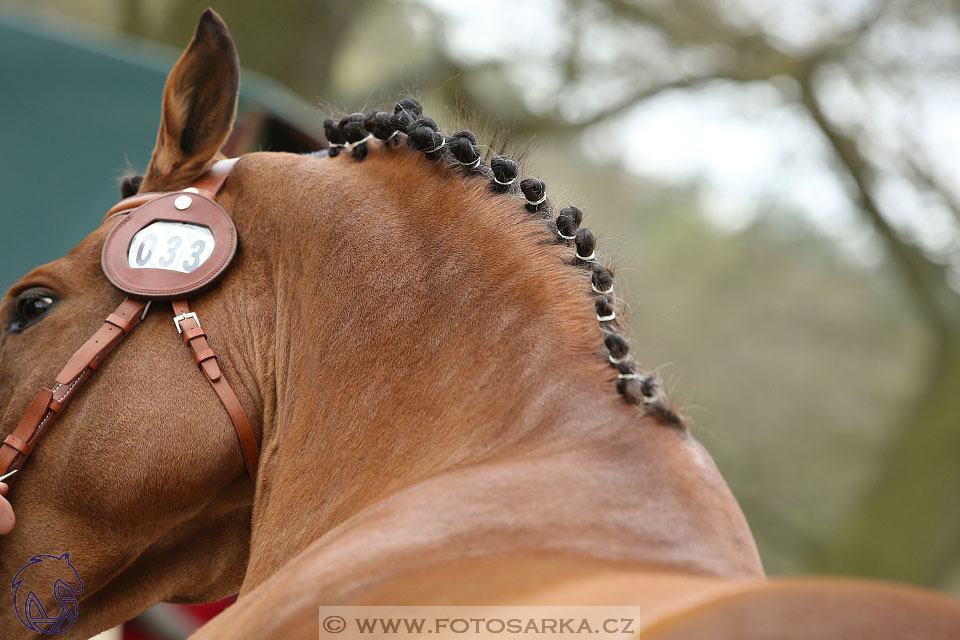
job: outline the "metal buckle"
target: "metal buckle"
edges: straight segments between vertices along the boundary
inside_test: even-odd
[[[197,322],[198,328],[202,328],[200,322],[195,312],[190,312],[174,317],[174,322],[178,332],[181,336],[183,332],[180,326],[180,321],[190,318],[194,319]]]

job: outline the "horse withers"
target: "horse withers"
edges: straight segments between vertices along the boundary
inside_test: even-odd
[[[960,608],[953,599],[909,587],[833,579],[766,580],[747,522],[709,455],[690,434],[654,373],[636,365],[624,335],[612,271],[597,258],[595,241],[576,206],[555,210],[542,180],[520,178],[518,164],[505,156],[484,157],[471,131],[445,134],[408,98],[390,113],[356,114],[326,125],[331,148],[316,154],[255,153],[240,157],[214,197],[234,223],[239,243],[221,282],[190,297],[194,337],[202,326],[218,364],[215,372],[191,368],[171,303],[154,300],[114,350],[88,377],[26,460],[9,495],[19,523],[0,543],[0,575],[10,579],[35,556],[67,554],[84,586],[68,636],[83,638],[124,621],[158,601],[199,604],[240,591],[239,601],[196,634],[200,638],[317,638],[320,606],[389,604],[632,605],[645,613],[636,634],[645,638],[875,638],[960,636]],[[137,209],[110,216],[65,257],[33,270],[7,293],[1,309],[7,324],[0,349],[2,434],[10,435],[35,396],[125,299],[100,267],[105,239]],[[139,193],[179,192],[203,180],[217,163],[235,116],[240,65],[227,28],[214,12],[208,10],[166,83],[158,139]],[[261,453],[251,477],[232,417],[210,387],[212,377],[230,381]],[[11,606],[0,606],[2,638],[33,637]],[[55,579],[56,562],[34,566],[39,581]],[[201,367],[213,357],[193,351]]]

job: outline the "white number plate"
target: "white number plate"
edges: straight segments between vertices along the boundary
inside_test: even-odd
[[[138,231],[134,236],[128,251],[128,263],[131,268],[137,269],[146,268],[159,269],[189,273],[205,262],[214,251],[214,238],[209,228],[204,226],[175,222],[157,221]]]

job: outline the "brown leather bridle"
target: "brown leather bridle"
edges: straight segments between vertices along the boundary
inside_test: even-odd
[[[259,447],[251,424],[239,400],[225,378],[196,313],[190,311],[187,297],[212,285],[226,271],[236,247],[236,232],[226,213],[216,203],[216,198],[237,159],[219,161],[189,188],[183,191],[139,194],[122,200],[106,213],[105,222],[115,218],[124,218],[111,232],[104,246],[103,267],[109,281],[129,295],[114,312],[108,315],[103,326],[78,349],[56,377],[53,389],[41,388],[13,431],[0,446],[0,477],[19,470],[41,439],[77,392],[112,351],[144,318],[153,300],[171,300],[175,327],[191,350],[194,360],[219,397],[235,428],[249,476],[255,480],[259,456]],[[220,254],[211,257],[209,266],[189,276],[152,269],[125,272],[121,261],[125,260],[127,247],[121,243],[138,230],[118,229],[125,223],[132,221],[133,214],[149,203],[152,208],[146,220],[192,220],[191,215],[222,234]],[[190,212],[181,211],[185,193]],[[5,482],[18,478],[18,473]],[[115,235],[119,240],[111,243]]]

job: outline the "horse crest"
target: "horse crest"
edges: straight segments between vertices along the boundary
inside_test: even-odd
[[[69,553],[65,553],[60,556],[44,555],[37,555],[31,558],[29,562],[19,570],[13,580],[11,587],[14,593],[14,603],[17,616],[26,627],[35,632],[46,634],[58,634],[70,629],[77,619],[79,596],[84,592],[84,586],[76,570],[70,561]],[[51,594],[59,609],[49,612],[44,604],[51,605],[50,598]]]

